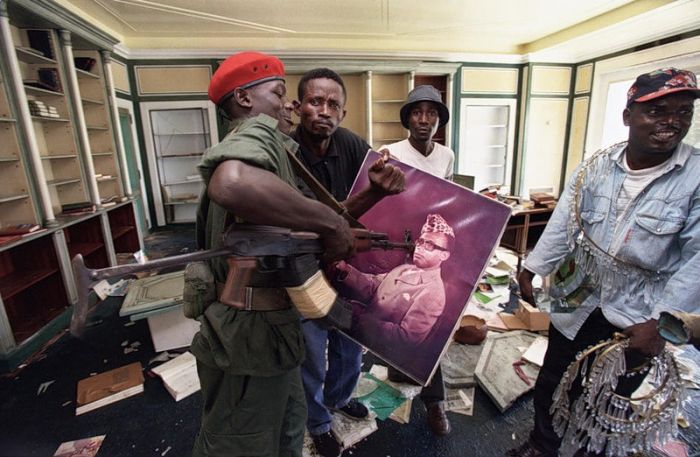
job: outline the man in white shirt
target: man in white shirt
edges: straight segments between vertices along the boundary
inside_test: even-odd
[[[454,163],[454,151],[432,140],[438,130],[449,122],[449,109],[443,102],[439,91],[431,85],[421,85],[414,88],[408,95],[406,103],[400,108],[400,118],[403,126],[411,131],[408,139],[399,142],[382,146],[379,150],[388,150],[392,157],[415,168],[441,178],[452,179]],[[430,429],[436,436],[444,436],[450,433],[451,426],[444,409],[445,388],[439,366],[430,383],[422,389],[420,397],[427,409],[427,421]],[[390,366],[389,377],[392,381],[405,382],[412,382],[410,378]]]
[[[388,149],[394,158],[413,167],[441,178],[452,179],[454,163],[454,151],[432,140],[438,129],[446,125],[449,120],[449,111],[447,107],[442,101],[439,91],[430,85],[421,85],[414,88],[408,95],[407,101],[400,110],[400,118],[403,126],[410,131],[410,136],[406,140],[383,146],[379,149]]]

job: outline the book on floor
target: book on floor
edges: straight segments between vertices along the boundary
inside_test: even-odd
[[[77,386],[77,400],[76,415],[82,414],[143,392],[143,387],[144,379],[140,362],[134,362],[134,363],[117,368],[80,380]]]
[[[153,373],[161,377],[166,388],[177,402],[188,396],[200,390],[200,384],[197,372],[195,356],[189,352],[185,352],[179,356],[152,369]]]

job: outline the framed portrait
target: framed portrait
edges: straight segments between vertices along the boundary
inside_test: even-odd
[[[402,169],[406,177],[406,190],[401,194],[385,197],[359,219],[368,229],[386,234],[392,242],[410,242],[415,248],[404,250],[376,250],[360,253],[347,262],[339,264],[332,276],[335,288],[353,306],[353,323],[347,335],[422,385],[429,382],[459,323],[465,307],[500,239],[511,213],[510,207],[452,182],[441,179],[391,159],[392,164]],[[380,156],[373,151],[368,154],[351,191],[351,195],[368,185],[368,169]]]

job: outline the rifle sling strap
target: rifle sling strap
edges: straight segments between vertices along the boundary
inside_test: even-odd
[[[350,215],[346,207],[341,203],[337,201],[329,191],[325,189],[321,183],[316,179],[300,160],[292,150],[285,148],[288,156],[297,175],[300,176],[313,192],[319,201],[332,209],[337,213],[347,220],[350,226],[356,228],[365,228],[362,224]]]
[[[242,303],[240,303],[240,309],[248,311],[276,311],[290,308],[291,304],[289,297],[284,288],[266,288],[250,287],[248,286],[244,288],[244,298]],[[216,281],[217,296],[221,302],[221,297],[224,287],[224,283]]]

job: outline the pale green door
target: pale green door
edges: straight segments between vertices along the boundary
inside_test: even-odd
[[[132,135],[132,120],[128,111],[119,109],[119,120],[122,133],[130,185],[134,194],[137,198],[135,200],[135,204],[138,223],[142,233],[148,233],[148,225],[143,200],[147,197],[141,193],[142,188],[140,180],[141,178]]]

